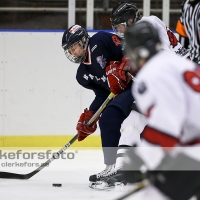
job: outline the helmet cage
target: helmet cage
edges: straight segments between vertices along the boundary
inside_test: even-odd
[[[86,50],[88,45],[89,39],[89,34],[87,38],[85,36],[81,39],[83,40],[80,40],[74,43],[69,46],[68,47],[68,48],[64,48],[64,52],[66,56],[71,62],[78,63],[84,62],[84,59],[85,61],[87,55],[87,51]],[[86,53],[82,56],[83,55],[76,56],[72,55],[70,51],[69,52],[69,47],[70,48],[74,45],[77,44],[81,46],[85,52]]]
[[[144,46],[140,46],[133,49],[130,49],[128,46],[126,49],[126,53],[130,60],[131,65],[132,69],[136,72],[138,71],[139,63],[140,60],[143,59],[148,60],[150,58],[151,54],[149,50],[149,49]]]
[[[124,33],[119,32],[118,29],[119,24],[115,25],[111,25],[114,33],[117,34],[120,38],[124,38]],[[119,23],[125,26],[126,29],[128,27],[126,22],[122,23]]]

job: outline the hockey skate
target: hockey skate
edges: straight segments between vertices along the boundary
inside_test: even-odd
[[[107,165],[105,169],[101,172],[90,176],[89,179],[90,183],[89,181],[89,187],[93,188],[93,184],[94,186],[96,182],[100,180],[100,178],[102,178],[114,170],[115,166],[115,164],[111,165]]]
[[[91,188],[99,190],[111,190],[115,188],[120,188],[120,189],[124,187],[127,183],[124,178],[123,173],[120,172],[120,170],[116,171],[118,170],[113,170],[112,172],[105,174],[99,178],[98,178],[96,182],[91,185]]]
[[[123,189],[127,184],[128,183],[134,184],[135,183],[141,182],[145,178],[145,174],[144,174],[139,171],[125,171],[121,169],[116,170],[116,169],[111,172],[103,176],[96,181],[91,187],[91,188],[99,190],[112,190],[114,189],[118,191]]]

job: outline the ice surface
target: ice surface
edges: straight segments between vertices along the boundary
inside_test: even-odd
[[[28,180],[0,179],[0,199],[3,200],[68,200],[113,200],[130,190],[133,186],[126,187],[121,191],[117,190],[111,191],[99,191],[92,189],[88,187],[88,180],[89,176],[95,173],[99,172],[105,168],[103,161],[103,155],[101,150],[82,150],[68,150],[68,152],[72,152],[75,156],[74,159],[64,159],[60,158],[55,160],[47,167],[46,167]],[[26,174],[36,169],[37,167],[17,167],[13,165],[13,167],[5,167],[5,162],[10,163],[15,163],[16,160],[5,158],[0,160],[0,171],[5,171],[15,173]],[[38,162],[43,163],[49,159],[44,159],[40,160],[36,158],[31,160],[17,159],[18,163],[30,162],[34,163]],[[134,195],[125,199],[139,200],[143,192],[139,192]],[[55,183],[61,183],[63,187],[53,187],[52,184]]]

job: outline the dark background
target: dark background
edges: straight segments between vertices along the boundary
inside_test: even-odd
[[[68,8],[68,0],[0,0],[0,29],[22,29],[45,30],[62,30],[68,28],[68,11],[56,11],[56,8],[61,8],[63,9]],[[111,9],[118,3],[122,0],[94,0],[94,8],[98,9],[94,13],[94,30],[112,30],[110,23],[109,17]],[[180,15],[180,10],[181,4],[183,0],[170,0],[170,23],[169,27],[171,30],[175,30],[176,23]],[[86,8],[86,0],[76,0],[76,23],[82,25],[80,26],[86,27],[86,12],[82,10]],[[155,15],[161,19],[162,19],[162,0],[151,0],[151,15]],[[143,4],[142,0],[133,1],[141,12],[142,13]],[[42,11],[24,11],[28,8],[35,8],[42,9]],[[45,8],[54,8],[54,11],[44,11]],[[21,9],[19,11],[13,10],[13,8]]]

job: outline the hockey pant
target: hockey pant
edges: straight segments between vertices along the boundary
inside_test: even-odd
[[[140,144],[140,135],[142,132],[147,123],[147,118],[143,115],[133,110],[132,110],[128,117],[124,120],[121,126],[121,136],[119,142],[117,154],[116,167],[116,169],[124,167],[123,166],[124,160],[124,156],[123,156],[126,152],[128,147],[129,148],[130,148],[134,146],[139,146]]]

